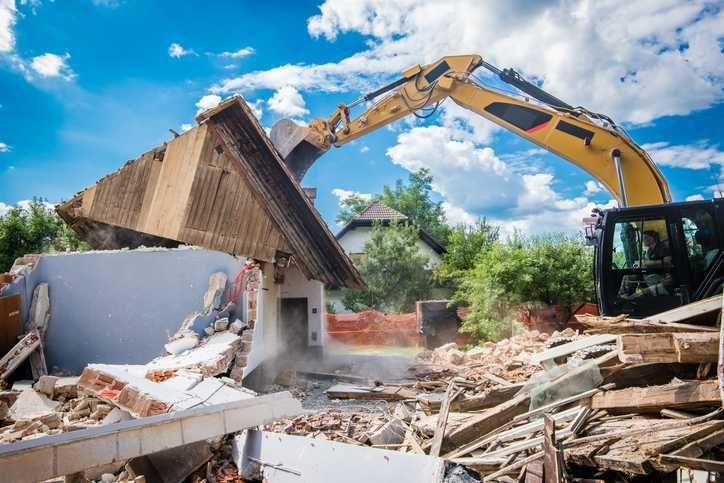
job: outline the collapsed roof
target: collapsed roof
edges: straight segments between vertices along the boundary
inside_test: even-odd
[[[336,286],[360,287],[363,280],[287,167],[247,105],[240,97],[236,96],[197,116],[198,126],[126,163],[121,169],[105,177],[56,208],[59,214],[81,238],[97,249],[115,249],[124,247],[194,245],[269,262],[291,255],[307,277]]]

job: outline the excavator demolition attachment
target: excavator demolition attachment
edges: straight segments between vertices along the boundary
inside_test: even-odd
[[[272,126],[270,135],[271,141],[279,152],[296,179],[300,182],[311,165],[329,149],[330,144],[325,142],[324,137],[314,125],[302,126],[289,119],[282,119]]]

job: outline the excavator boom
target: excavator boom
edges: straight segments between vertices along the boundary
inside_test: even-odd
[[[405,71],[400,79],[347,105],[341,104],[329,119],[316,119],[307,126],[299,126],[289,120],[282,120],[272,128],[271,139],[297,178],[301,179],[314,161],[332,146],[340,146],[405,116],[436,107],[447,98],[582,168],[603,184],[616,198],[621,206],[635,206],[664,203],[672,201],[667,182],[647,153],[616,126],[610,118],[581,108],[575,108],[527,81],[511,69],[499,70],[476,55],[446,57],[425,66],[413,66]],[[520,98],[482,85],[470,75],[479,67],[486,68],[530,97]],[[350,118],[350,108],[388,92],[392,92],[355,118]]]

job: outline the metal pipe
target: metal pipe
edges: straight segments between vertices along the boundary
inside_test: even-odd
[[[628,205],[626,189],[624,182],[624,177],[622,167],[621,153],[619,149],[615,149],[610,152],[615,164],[618,180],[620,191],[620,195],[622,207],[627,207]]]

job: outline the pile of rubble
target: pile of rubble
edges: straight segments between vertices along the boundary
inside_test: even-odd
[[[273,431],[439,457],[469,472],[470,481],[565,481],[565,477],[623,481],[669,473],[681,467],[713,472],[724,471],[724,412],[720,385],[716,372],[720,341],[720,329],[696,324],[696,318],[710,316],[721,308],[721,296],[640,321],[583,315],[578,321],[591,330],[580,334],[569,329],[550,336],[533,331],[463,352],[454,343],[421,354],[415,370],[417,381],[407,384],[339,384],[326,391],[329,398],[390,401],[392,409],[371,414],[333,411],[280,422],[268,427]]]
[[[109,364],[88,364],[79,376],[48,375],[41,349],[49,318],[50,301],[46,283],[36,287],[26,333],[0,363],[0,379],[4,389],[0,391],[0,444],[14,443],[121,422],[200,407],[211,407],[254,398],[255,392],[241,386],[241,379],[251,345],[253,321],[243,322],[236,317],[237,309],[233,302],[225,302],[227,279],[225,273],[217,272],[210,277],[208,289],[203,297],[203,310],[189,315],[164,347],[164,354],[144,364],[129,365]],[[17,381],[11,385],[7,381],[25,360],[35,360],[39,363],[38,371],[42,373],[35,381]],[[130,467],[120,471],[117,481],[129,479],[132,472]],[[202,332],[205,337],[199,337],[196,332]]]

